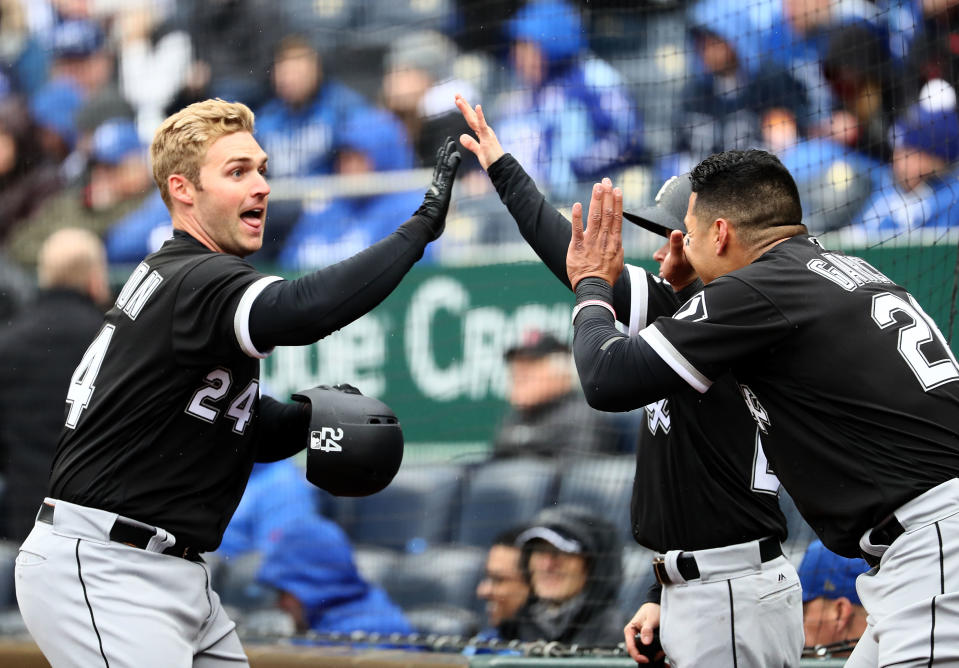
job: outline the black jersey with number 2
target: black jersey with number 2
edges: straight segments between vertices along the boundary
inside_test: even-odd
[[[813,236],[802,235],[783,241],[749,265],[713,281],[670,318],[659,319],[639,335],[689,385],[702,392],[731,368],[760,431],[769,462],[803,515],[831,550],[850,556],[858,556],[858,538],[903,503],[959,473],[959,366],[934,322],[910,294],[862,259],[824,250]]]
[[[261,290],[279,278],[262,275],[238,257],[211,251],[186,235],[178,235],[134,269],[74,374],[67,395],[65,427],[57,447],[49,490],[51,497],[124,515],[172,531],[178,543],[204,550],[214,549],[242,494],[255,458],[259,399],[259,359],[270,351],[258,351],[251,341],[248,328],[250,307]]]
[[[770,536],[785,539],[786,521],[776,499],[780,481],[770,472],[759,443],[757,430],[732,377],[728,374],[705,396],[686,386],[647,406],[639,435],[631,509],[632,532],[638,543],[657,551],[713,549]],[[489,176],[527,241],[557,278],[569,287],[565,256],[571,235],[571,224],[548,202],[516,160],[507,153],[489,168]],[[613,288],[613,300],[619,319],[634,334],[659,317],[673,314],[681,304],[672,287],[657,276],[629,264]],[[622,393],[628,393],[626,373],[619,367],[615,381],[623,381]]]

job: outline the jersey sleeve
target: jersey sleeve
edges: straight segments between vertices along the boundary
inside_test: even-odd
[[[252,342],[249,331],[250,310],[256,298],[263,289],[280,278],[259,273],[242,259],[224,254],[217,254],[208,257],[189,270],[179,284],[172,319],[173,346],[179,360],[184,363],[206,363],[235,356],[238,351],[250,357],[264,358],[271,350],[258,350]]]
[[[623,319],[628,328],[627,333],[631,336],[636,334],[660,317],[672,315],[681,304],[672,287],[661,278],[635,265],[626,264],[624,272],[628,278],[625,289],[620,288],[621,280],[614,287],[614,305],[618,314],[625,313],[627,317]],[[625,293],[628,304],[617,303],[621,298],[621,293]]]
[[[648,327],[640,331],[639,335],[669,367],[699,392],[706,392],[716,378],[737,365],[748,362],[751,356],[775,346],[788,335],[793,326],[766,296],[738,278],[726,275],[712,282],[682,305],[670,318],[661,318]]]

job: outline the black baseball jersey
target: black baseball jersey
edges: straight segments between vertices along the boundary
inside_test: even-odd
[[[713,281],[670,318],[659,319],[639,335],[671,369],[701,393],[731,369],[760,432],[769,462],[801,512],[829,549],[849,557],[858,556],[858,538],[903,503],[959,473],[959,366],[937,327],[912,296],[862,259],[824,250],[813,236],[800,235],[778,244],[753,263]]]
[[[715,548],[769,536],[786,537],[786,521],[777,502],[778,480],[770,473],[757,440],[757,431],[734,380],[728,375],[704,395],[684,387],[666,398],[645,407],[646,414],[639,436],[631,511],[633,535],[640,544],[658,551]],[[489,167],[489,176],[519,226],[521,233],[558,279],[570,287],[566,270],[566,253],[571,233],[570,224],[537,190],[533,181],[509,153]],[[627,266],[614,287],[613,301],[619,318],[634,333],[660,316],[672,315],[681,304],[672,287],[638,267]]]
[[[73,375],[66,399],[66,424],[58,443],[48,494],[54,498],[114,512],[172,531],[178,544],[202,550],[214,550],[245,488],[256,454],[257,415],[259,404],[259,358],[266,355],[253,346],[248,327],[250,308],[259,291],[280,278],[261,275],[241,258],[211,251],[180,232],[135,268]]]
[[[726,373],[704,395],[688,387],[646,406],[639,437],[631,507],[632,531],[637,542],[656,551],[709,549],[771,536],[784,540],[787,534],[786,521],[778,502],[779,482],[766,461],[759,433],[733,377]],[[639,268],[627,264],[628,290],[619,285],[614,298],[620,313],[626,298],[630,303],[625,318],[633,333],[661,315],[672,315],[681,304],[671,286]]]

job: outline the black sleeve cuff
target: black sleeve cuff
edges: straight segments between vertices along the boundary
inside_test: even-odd
[[[579,282],[576,288],[576,300],[577,304],[587,300],[595,299],[603,301],[612,305],[613,301],[613,287],[606,280],[596,277],[586,277]]]
[[[515,158],[509,153],[505,153],[490,165],[487,171],[488,176],[495,185],[497,181],[503,178],[510,169],[517,164]]]

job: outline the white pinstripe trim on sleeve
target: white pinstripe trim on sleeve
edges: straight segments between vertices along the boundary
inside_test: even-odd
[[[251,357],[262,359],[266,357],[272,352],[272,348],[264,352],[257,350],[252,341],[249,330],[249,319],[252,306],[255,300],[266,287],[272,283],[283,279],[277,276],[269,276],[260,279],[251,284],[244,293],[237,307],[234,318],[234,330],[237,341],[244,353]]]
[[[696,369],[689,361],[685,359],[654,325],[645,328],[638,333],[662,359],[671,368],[692,387],[701,393],[705,393],[712,385],[712,381]]]
[[[647,325],[649,294],[646,273],[642,268],[632,265],[626,264],[630,282],[630,314],[628,332],[629,337],[635,335]]]

